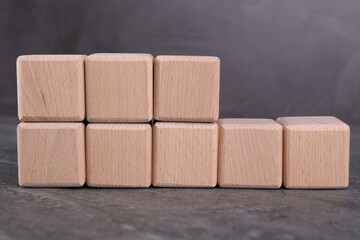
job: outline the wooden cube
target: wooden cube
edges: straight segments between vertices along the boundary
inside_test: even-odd
[[[154,67],[154,116],[155,120],[174,121],[207,122],[213,122],[217,120],[219,116],[219,96],[220,74],[220,61],[218,57],[182,56],[159,56],[155,58]]]
[[[83,123],[20,123],[17,128],[18,154],[18,167],[19,185],[27,187],[79,187],[83,185],[85,181],[85,129]]]
[[[18,116],[21,121],[82,121],[85,117],[85,99],[84,76],[84,60],[85,56],[81,55],[27,55],[18,57],[17,62],[18,110]]]
[[[153,185],[161,187],[214,187],[217,183],[218,131],[218,127],[216,123],[175,123],[157,122],[153,128]]]
[[[87,177],[86,181],[88,186],[95,187],[149,187],[151,183],[152,147],[152,129],[150,124],[89,124],[86,128],[87,173]]]
[[[148,54],[94,54],[86,57],[86,108],[87,120],[90,122],[149,122],[153,116],[153,57]]]
[[[218,121],[219,127],[219,155],[218,178],[219,187],[250,188],[280,188],[282,184],[282,165],[283,127],[275,121],[270,119],[221,119]]]
[[[324,188],[347,188],[349,179],[349,156],[350,130],[349,126],[338,119],[334,117],[281,117],[276,120],[284,126],[284,174],[283,183],[286,188],[316,188],[320,189]]]

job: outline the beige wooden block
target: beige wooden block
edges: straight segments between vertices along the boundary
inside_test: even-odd
[[[154,67],[154,116],[155,120],[174,121],[207,122],[213,122],[217,120],[219,116],[219,97],[220,75],[220,61],[218,57],[184,56],[159,56],[155,58]]]
[[[85,56],[81,55],[24,55],[17,58],[17,78],[18,100],[18,116],[21,121],[82,121],[85,117],[85,100],[84,77],[84,60]]]
[[[283,127],[275,121],[270,119],[221,119],[218,121],[219,127],[219,154],[218,177],[218,183],[220,187],[249,188],[280,188],[282,184],[282,156],[283,134]]]
[[[87,120],[90,122],[149,122],[153,116],[153,57],[148,54],[94,54],[87,57],[86,62],[86,108]]]
[[[286,188],[316,188],[320,189],[325,188],[347,188],[349,179],[349,156],[350,130],[349,126],[338,119],[334,117],[281,117],[276,120],[284,126],[284,172],[283,183]]]
[[[216,123],[175,123],[157,122],[153,128],[153,185],[161,187],[214,187],[217,183],[218,132],[218,127]]]
[[[87,173],[87,177],[86,181],[88,186],[97,187],[149,187],[151,183],[152,147],[152,129],[150,124],[89,124],[86,128]]]
[[[18,154],[18,167],[19,185],[27,187],[79,187],[83,185],[85,181],[85,128],[83,123],[20,123],[17,128]]]

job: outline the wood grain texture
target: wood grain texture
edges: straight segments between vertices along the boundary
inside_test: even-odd
[[[87,177],[86,182],[88,186],[97,187],[149,187],[151,184],[152,146],[152,129],[150,124],[89,124],[86,128],[87,164]]]
[[[220,187],[251,188],[280,188],[282,184],[282,156],[283,134],[283,127],[275,121],[270,119],[221,119],[218,121],[219,127],[219,152],[218,175],[218,183]]]
[[[217,120],[219,116],[219,97],[220,75],[220,61],[218,57],[184,56],[157,56],[154,62],[154,117],[156,120],[171,121],[206,122],[213,122]]]
[[[157,122],[153,128],[153,185],[161,187],[215,187],[217,180],[218,127],[216,123],[173,123]]]
[[[148,54],[94,54],[86,57],[86,108],[87,120],[90,122],[149,122],[153,117],[153,57]]]
[[[284,126],[284,172],[283,183],[286,188],[347,188],[349,180],[349,159],[350,137],[350,129],[348,125],[334,117],[281,117],[276,120]]]
[[[84,60],[85,56],[81,55],[24,55],[17,58],[17,79],[18,101],[18,116],[21,121],[82,121],[85,117],[85,99],[84,76]]]
[[[17,128],[18,154],[18,169],[19,185],[27,187],[79,187],[83,185],[85,181],[85,128],[83,123],[20,123]]]

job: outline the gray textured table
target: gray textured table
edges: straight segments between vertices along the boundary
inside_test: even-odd
[[[50,239],[111,239],[122,237],[128,239],[215,239],[232,238],[255,239],[261,238],[272,239],[360,239],[360,126],[351,126],[351,142],[350,187],[345,190],[257,190],[235,189],[178,189],[160,188],[138,189],[91,189],[86,187],[78,189],[48,188],[20,188],[17,183],[16,119],[0,118],[0,239],[37,239],[41,238]]]

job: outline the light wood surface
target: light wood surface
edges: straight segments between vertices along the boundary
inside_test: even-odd
[[[152,146],[152,129],[150,124],[89,124],[86,128],[87,174],[86,182],[88,186],[97,187],[149,187],[151,183]]]
[[[283,127],[275,121],[270,119],[221,119],[218,121],[219,127],[219,146],[218,183],[220,187],[251,188],[280,188],[282,184],[282,156],[283,134]]]
[[[283,183],[286,188],[347,188],[349,179],[349,159],[350,127],[335,117],[281,117],[276,120],[284,126],[284,174]]]
[[[79,187],[83,185],[85,181],[85,128],[83,123],[20,123],[17,128],[18,154],[18,169],[19,185],[27,187]]]
[[[18,101],[18,116],[21,121],[82,121],[85,117],[85,100],[84,77],[84,60],[85,56],[81,55],[24,55],[17,58],[17,79]]]
[[[216,123],[175,123],[157,122],[153,128],[153,185],[161,187],[214,187],[217,183],[218,131],[218,127]]]
[[[203,122],[213,122],[217,120],[219,116],[219,97],[220,75],[220,61],[218,57],[184,56],[157,56],[154,62],[154,116],[155,120],[172,121]]]
[[[94,54],[86,57],[86,108],[87,120],[90,122],[149,122],[153,116],[153,57],[148,54]]]

